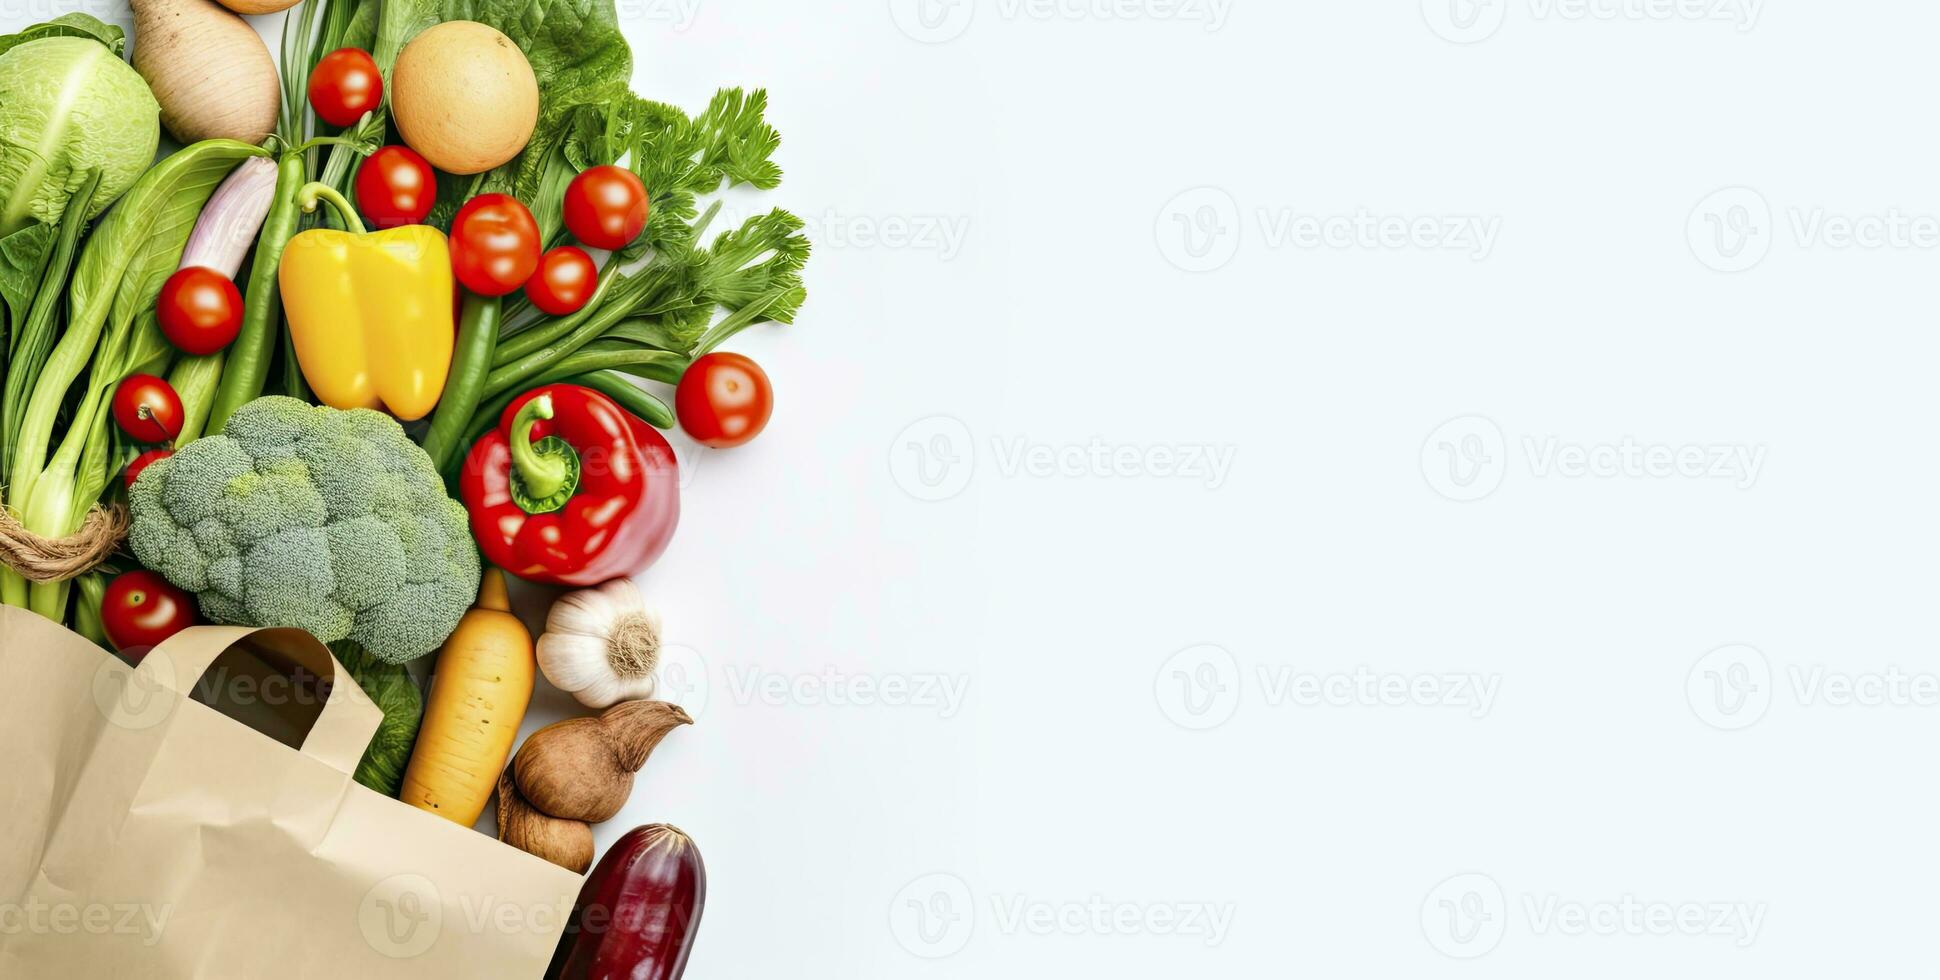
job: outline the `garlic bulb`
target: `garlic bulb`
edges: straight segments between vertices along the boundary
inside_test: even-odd
[[[661,620],[658,612],[647,609],[634,582],[622,577],[592,588],[571,592],[557,600],[549,611],[546,630],[537,643],[537,661],[547,680],[588,707],[602,709],[620,702],[652,698],[656,685],[655,673],[661,648]]]

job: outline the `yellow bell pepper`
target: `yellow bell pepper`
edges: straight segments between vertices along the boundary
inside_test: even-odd
[[[440,399],[454,351],[454,280],[446,236],[430,226],[412,225],[367,234],[350,203],[328,185],[312,183],[302,187],[297,200],[306,212],[314,212],[320,200],[329,200],[348,231],[320,228],[305,231],[290,239],[277,270],[282,302],[302,373],[319,400],[332,407],[384,409],[403,421],[415,420],[428,414]]]

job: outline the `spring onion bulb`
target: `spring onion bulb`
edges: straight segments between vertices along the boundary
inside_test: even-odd
[[[191,233],[179,263],[179,268],[204,267],[212,269],[233,280],[249,250],[253,246],[273,200],[278,175],[275,162],[267,157],[252,157],[240,163],[218,187],[203,209]]]

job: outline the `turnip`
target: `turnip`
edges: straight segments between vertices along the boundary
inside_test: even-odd
[[[136,34],[133,62],[160,104],[162,123],[177,140],[185,144],[213,138],[227,138],[249,143],[261,142],[277,123],[280,90],[277,71],[264,42],[248,22],[207,0],[133,0]]]

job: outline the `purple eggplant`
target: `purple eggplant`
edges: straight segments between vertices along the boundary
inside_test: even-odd
[[[678,980],[683,974],[698,928],[705,898],[706,876],[700,852],[688,836],[671,825],[652,824],[628,832],[605,853],[583,886],[571,919],[546,976],[548,980]]]

